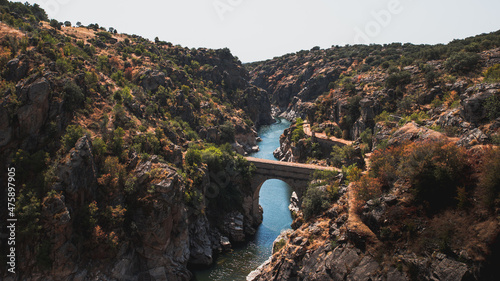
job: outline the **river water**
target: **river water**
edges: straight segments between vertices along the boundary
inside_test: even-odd
[[[291,214],[288,208],[292,191],[290,187],[285,182],[278,180],[268,180],[262,186],[260,192],[260,204],[264,210],[263,217],[263,222],[258,229],[254,239],[243,245],[235,248],[230,252],[219,255],[214,265],[210,269],[194,271],[196,281],[242,281],[246,280],[246,276],[269,258],[272,252],[272,243],[282,230],[289,229],[292,222]],[[279,147],[279,138],[283,131],[291,125],[286,119],[280,119],[279,122],[268,126],[263,126],[259,131],[259,135],[263,141],[259,143],[260,151],[251,155],[254,157],[274,160],[273,151]]]

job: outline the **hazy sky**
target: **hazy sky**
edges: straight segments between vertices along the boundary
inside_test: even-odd
[[[120,33],[135,34],[151,39],[157,36],[162,40],[189,47],[228,48],[244,62],[263,60],[317,46],[328,48],[333,45],[340,45],[360,43],[389,43],[393,42],[430,43],[446,43],[454,39],[459,39],[500,29],[500,1],[494,0],[317,0],[129,0],[27,0],[31,3],[37,3],[46,10],[50,18],[54,18],[62,22],[68,20],[74,24],[78,21],[85,25],[96,23],[105,27],[115,27]]]

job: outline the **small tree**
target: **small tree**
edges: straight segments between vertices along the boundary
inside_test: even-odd
[[[66,27],[71,27],[72,25],[70,21],[65,21],[64,24]]]
[[[82,25],[82,24],[79,20],[76,24],[77,27],[81,27]]]
[[[62,137],[62,142],[65,149],[65,150],[69,151],[70,149],[74,147],[79,138],[80,138],[86,133],[85,129],[79,126],[75,125],[69,125],[66,130],[66,134]]]
[[[61,28],[61,23],[58,21],[54,19],[51,19],[50,22],[50,26],[56,29],[60,30]]]

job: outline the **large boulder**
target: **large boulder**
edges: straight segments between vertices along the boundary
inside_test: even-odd
[[[15,58],[7,62],[7,75],[6,79],[12,81],[18,81],[25,77],[27,75],[29,68],[29,63],[22,61],[18,58]]]
[[[433,141],[446,140],[446,136],[440,133],[435,131],[419,125],[412,121],[408,123],[399,129],[393,134],[388,143],[390,145],[395,145],[407,142],[408,141],[416,141],[431,140]]]
[[[157,71],[149,70],[148,70],[143,73],[142,73],[141,77],[143,77],[141,81],[141,86],[147,91],[156,91],[159,87],[160,86],[165,86],[166,84],[165,77],[166,79],[165,73]]]

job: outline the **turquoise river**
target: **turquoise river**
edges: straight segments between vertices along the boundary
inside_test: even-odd
[[[272,250],[272,244],[281,231],[290,228],[292,220],[291,214],[288,208],[292,190],[287,184],[279,180],[268,180],[263,185],[260,192],[260,204],[264,211],[263,218],[263,222],[259,227],[255,236],[252,240],[232,250],[232,251],[218,256],[216,262],[211,268],[204,270],[198,270],[194,272],[196,281],[244,281],[249,273],[260,265],[270,257]],[[273,151],[279,147],[279,138],[283,131],[291,125],[286,119],[280,119],[277,123],[267,126],[263,126],[259,131],[259,135],[263,141],[259,143],[260,151],[251,155],[254,157],[274,160]]]

